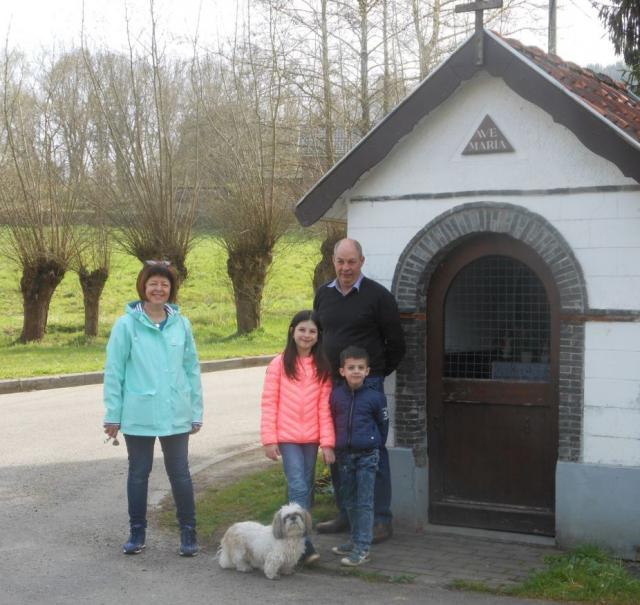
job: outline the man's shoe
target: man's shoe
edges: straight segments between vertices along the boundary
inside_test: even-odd
[[[353,550],[348,557],[345,557],[340,561],[341,565],[348,567],[356,567],[362,565],[370,560],[369,553],[367,552],[361,553]]]
[[[179,552],[180,556],[190,557],[197,556],[198,548],[195,528],[190,526],[183,526],[181,529],[181,540]]]
[[[123,554],[139,554],[145,548],[146,528],[142,525],[132,525],[130,531],[130,535],[127,542],[123,546]]]
[[[354,548],[354,543],[348,542],[341,545],[332,547],[332,552],[337,555],[342,556],[347,556],[351,554]]]
[[[393,536],[393,529],[391,523],[376,523],[373,528],[373,532],[372,543],[377,544],[389,539]]]
[[[330,521],[323,522],[316,524],[316,530],[320,533],[328,534],[329,533],[341,533],[349,530],[349,525],[348,520],[340,516]]]

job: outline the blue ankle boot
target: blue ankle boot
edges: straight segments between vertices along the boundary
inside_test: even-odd
[[[181,526],[181,539],[179,552],[180,556],[191,557],[197,555],[198,548],[195,528],[191,526]]]
[[[123,546],[123,554],[138,554],[145,548],[146,528],[142,525],[133,525],[131,527],[129,539]]]

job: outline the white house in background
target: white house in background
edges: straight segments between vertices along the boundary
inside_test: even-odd
[[[304,226],[321,219],[347,219],[349,235],[364,244],[366,274],[388,286],[398,301],[408,344],[408,355],[386,386],[392,413],[391,453],[395,520],[418,528],[427,523],[477,527],[554,536],[562,546],[585,542],[600,544],[629,559],[640,552],[640,100],[611,79],[485,30],[469,39],[332,169],[297,203],[296,216]],[[475,60],[478,35],[484,42],[484,64]]]

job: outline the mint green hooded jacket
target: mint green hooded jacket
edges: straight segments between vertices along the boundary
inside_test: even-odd
[[[176,305],[168,305],[172,310],[162,331],[144,313],[136,309],[137,301],[126,306],[126,314],[117,320],[112,330],[107,346],[107,356],[104,379],[105,424],[119,424],[123,434],[143,436],[165,436],[190,432],[194,423],[202,423],[203,404],[199,362],[189,321],[181,315]]]

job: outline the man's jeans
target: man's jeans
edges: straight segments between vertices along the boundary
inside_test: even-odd
[[[289,502],[295,502],[308,511],[310,510],[311,496],[315,475],[315,467],[318,449],[318,443],[303,444],[289,443],[279,443],[278,445],[282,458],[284,470],[287,481]]]
[[[341,499],[346,511],[351,529],[350,535],[355,551],[361,555],[368,552],[371,544],[373,535],[374,501],[374,489],[378,467],[379,453],[378,449],[359,451],[342,451],[338,453],[337,463],[339,470],[340,477]]]
[[[188,462],[188,449],[189,433],[159,437],[163,453],[165,468],[169,478],[176,507],[176,516],[181,527],[186,526],[195,527],[195,506],[193,488]],[[156,437],[124,435],[128,451],[129,467],[127,486],[129,516],[131,525],[142,525],[146,527],[148,480],[152,468],[154,446]]]
[[[392,520],[391,505],[391,496],[392,498],[389,458],[387,447],[381,447],[379,451],[379,459],[374,492],[374,524],[391,524]],[[347,515],[342,500],[340,492],[340,479],[337,467],[335,464],[330,467],[332,482],[336,499],[336,504],[339,510],[339,515],[346,519]],[[369,376],[365,378],[365,384],[381,392],[384,392],[384,377],[380,376]]]

